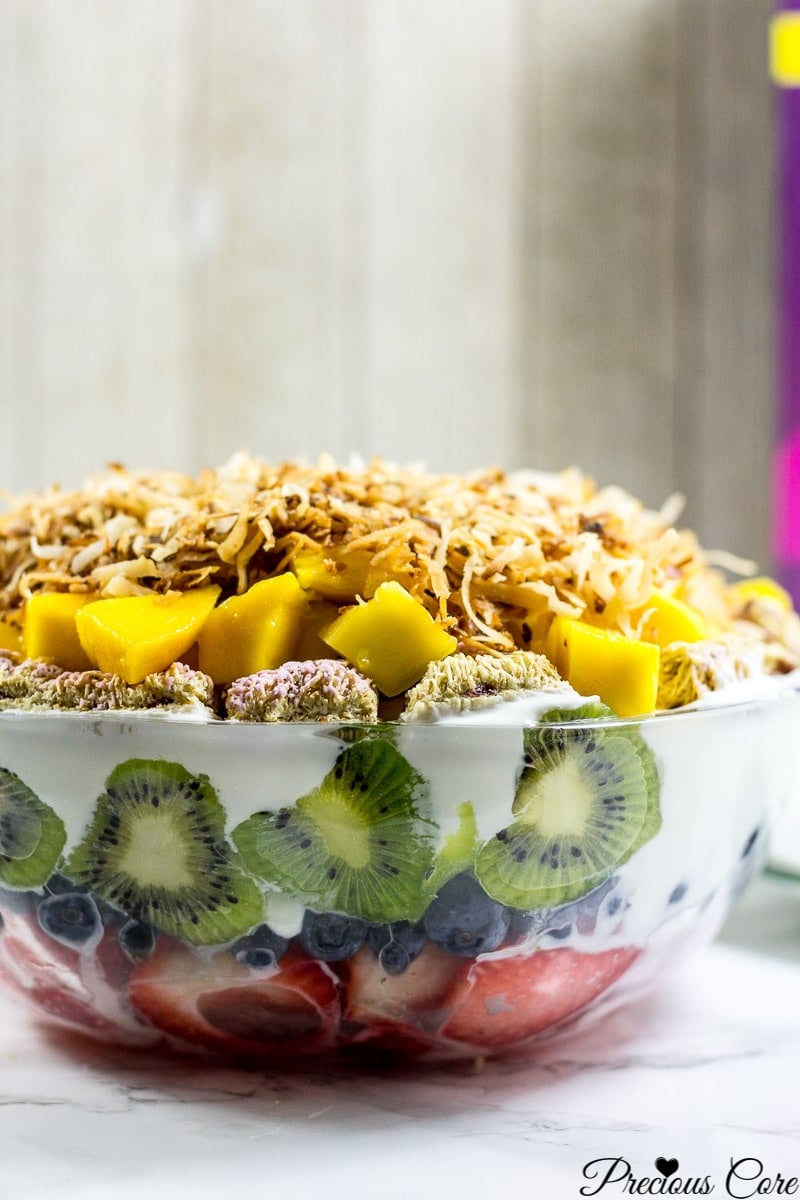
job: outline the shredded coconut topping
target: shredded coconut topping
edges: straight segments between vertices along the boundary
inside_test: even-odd
[[[433,474],[380,461],[344,469],[323,458],[315,466],[289,462],[275,467],[240,453],[223,466],[193,478],[172,471],[129,471],[116,464],[72,493],[56,487],[15,499],[0,520],[0,611],[13,614],[34,591],[68,591],[110,596],[189,589],[216,582],[228,596],[289,568],[295,552],[310,545],[335,550],[340,561],[351,552],[371,552],[376,570],[400,580],[457,639],[462,652],[504,654],[521,644],[513,622],[558,613],[577,617],[605,611],[607,626],[635,636],[637,616],[654,590],[680,590],[685,599],[725,628],[731,624],[723,580],[691,534],[669,526],[677,505],[669,501],[661,513],[652,512],[619,487],[599,488],[576,470],[555,474],[490,470],[463,476]]]

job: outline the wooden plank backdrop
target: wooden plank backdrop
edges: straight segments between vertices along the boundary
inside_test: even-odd
[[[689,497],[685,515],[705,540],[766,561],[773,376],[771,98],[765,63],[769,0],[201,0],[0,0],[0,484],[13,490],[57,480],[69,486],[109,460],[197,469],[245,446],[269,458],[378,453],[444,470],[486,465],[582,466],[602,482],[619,482],[656,506],[677,489]]]

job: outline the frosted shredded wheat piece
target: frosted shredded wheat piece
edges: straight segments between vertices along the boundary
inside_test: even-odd
[[[355,669],[338,660],[324,659],[319,660],[285,663],[274,669],[261,671],[234,681],[228,690],[226,699],[227,715],[236,720],[260,722],[295,721],[348,721],[374,723],[377,719],[378,698],[372,683]]]
[[[663,650],[661,656],[657,702],[657,708],[670,709],[689,704],[712,692],[739,681],[763,674],[767,655],[767,645],[753,638],[732,634],[690,643],[677,643]]]
[[[119,677],[99,671],[65,671],[56,665],[34,660],[15,663],[10,656],[1,656],[0,661],[0,709],[14,708],[19,710],[46,709],[81,711],[176,709],[205,707],[210,713],[213,702],[213,682],[209,677],[181,663],[175,663],[165,671],[149,674],[140,684],[128,684]]]
[[[800,617],[793,611],[788,611],[771,597],[753,597],[748,599],[737,615],[734,627],[740,633],[751,638],[756,637],[763,642],[765,650],[765,670],[770,673],[785,673],[800,667]]]
[[[404,721],[424,719],[445,712],[457,712],[482,707],[513,698],[523,692],[565,689],[567,685],[546,657],[532,652],[516,651],[501,656],[482,654],[472,656],[456,653],[429,665],[421,681],[408,692],[406,706],[400,718]]]

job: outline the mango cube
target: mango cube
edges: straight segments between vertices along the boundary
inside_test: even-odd
[[[440,660],[456,650],[457,641],[441,627],[418,601],[397,582],[390,581],[379,585],[372,599],[345,611],[322,634],[324,642],[373,680],[381,692],[388,697],[398,695],[420,680],[430,662]]]
[[[371,552],[365,550],[345,553],[339,548],[329,547],[303,546],[296,551],[292,559],[291,566],[301,587],[305,590],[311,590],[323,597],[341,603],[353,601],[356,596],[365,594],[365,583],[372,559]]]
[[[308,600],[296,577],[290,571],[276,577],[258,582],[242,595],[229,598],[210,614],[199,637],[199,668],[219,684],[225,684],[264,669],[272,669],[295,657]]]
[[[587,696],[596,695],[620,717],[630,717],[652,712],[656,706],[660,661],[660,647],[654,643],[630,639],[619,633],[599,628],[582,621],[558,615],[552,623],[548,637],[548,656],[562,675],[579,694]]]
[[[644,607],[647,615],[641,629],[640,636],[643,641],[654,643],[663,648],[677,642],[693,642],[705,639],[709,636],[708,623],[702,615],[683,601],[673,596],[655,592]]]
[[[97,598],[80,593],[34,593],[25,604],[23,638],[24,653],[27,657],[51,661],[68,670],[80,671],[90,669],[92,664],[79,639],[76,621],[77,614],[88,604]]]
[[[527,612],[524,617],[512,617],[507,619],[505,623],[517,647],[524,650],[542,654],[547,654],[547,637],[550,626],[550,615],[546,613],[537,613]]]
[[[80,643],[90,662],[103,671],[117,675],[130,684],[140,683],[148,674],[165,669],[182,656],[196,640],[220,593],[219,586],[207,586],[185,592],[168,592],[162,595],[132,596],[97,600],[84,606],[75,616]]]

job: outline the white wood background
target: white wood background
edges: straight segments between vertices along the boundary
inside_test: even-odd
[[[765,64],[770,0],[95,0],[0,0],[0,485],[16,489],[58,480],[68,485],[110,460],[196,469],[244,446],[269,458],[377,453],[451,470],[483,465],[583,466],[603,482],[620,482],[657,506],[676,488],[689,495],[686,517],[707,541],[765,560],[772,405],[771,97]]]

